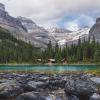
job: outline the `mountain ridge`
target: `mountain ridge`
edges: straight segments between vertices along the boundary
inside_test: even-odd
[[[96,21],[96,23],[92,28],[88,28],[86,27],[77,31],[73,32],[68,30],[64,28],[59,28],[55,27],[47,29],[46,29],[43,27],[38,26],[34,21],[28,18],[23,17],[19,16],[20,17],[15,18],[9,15],[9,14],[5,9],[5,5],[4,5],[0,3],[0,26],[10,31],[12,35],[16,38],[24,41],[28,43],[30,42],[30,43],[36,47],[38,47],[42,49],[46,48],[50,40],[53,45],[55,45],[57,42],[59,45],[60,46],[65,46],[67,42],[67,44],[69,44],[69,45],[73,43],[77,44],[79,38],[83,41],[84,37],[87,41],[87,39],[89,36],[93,36],[94,34],[95,38],[100,38],[100,35],[95,35],[98,34],[97,31],[95,31],[93,30],[98,30],[98,32],[100,32],[99,28],[96,27],[100,27],[100,19],[99,17]]]

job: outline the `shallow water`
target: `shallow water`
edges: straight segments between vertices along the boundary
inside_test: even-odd
[[[100,65],[74,65],[60,66],[45,66],[47,65],[43,66],[45,65],[37,66],[27,65],[23,65],[9,66],[5,65],[7,66],[2,65],[1,67],[0,65],[0,71],[42,71],[40,72],[44,71],[42,72],[51,71],[55,71],[59,72],[68,71],[87,71],[96,70],[100,70]]]

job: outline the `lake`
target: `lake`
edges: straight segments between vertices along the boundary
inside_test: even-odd
[[[48,66],[44,65],[46,66],[43,65],[39,66],[41,65],[37,66],[33,65],[34,66],[30,65],[21,65],[11,66],[5,65],[1,65],[0,67],[0,71],[42,71],[40,72],[54,71],[60,72],[67,71],[87,71],[98,70],[96,71],[100,70],[100,65],[73,65],[59,66]]]

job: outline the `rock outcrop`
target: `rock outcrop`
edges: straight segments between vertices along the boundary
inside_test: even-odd
[[[6,11],[5,10],[5,5],[1,3],[0,4],[0,10]]]
[[[100,41],[100,18],[97,18],[96,22],[92,27],[90,30],[89,35],[91,38],[92,40],[94,36],[95,38],[99,43]]]

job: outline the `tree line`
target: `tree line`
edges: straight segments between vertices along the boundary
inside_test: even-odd
[[[76,62],[74,63],[83,62],[95,62],[93,63],[98,62],[100,62],[100,43],[93,37],[92,39],[88,38],[88,40],[85,40],[85,37],[83,41],[81,41],[80,37],[78,40],[78,44],[76,44],[72,43],[69,47],[66,43],[66,46],[64,48],[60,48],[57,43],[55,46],[56,47],[52,47],[51,41],[50,43],[49,41],[48,48],[43,52],[42,57],[42,59],[48,59],[52,58],[56,60],[56,63],[60,63],[62,59],[67,59],[69,63],[71,63]]]
[[[38,48],[35,48],[35,47],[30,44],[32,43],[26,43],[20,40],[18,40],[11,35],[8,31],[1,28],[0,29],[0,63],[38,63],[40,62],[36,59],[41,59],[41,63],[47,63],[48,61],[48,59],[55,59],[56,63],[61,63],[62,58],[63,59],[67,59],[69,63],[86,62],[100,62],[100,43],[94,39],[93,37],[92,42],[90,38],[86,41],[84,38],[84,41],[81,41],[81,40],[79,37],[78,44],[76,44],[72,43],[69,47],[66,43],[66,46],[64,48],[60,48],[58,44],[57,44],[54,46],[52,46],[51,40],[49,43],[46,49],[42,51]]]

